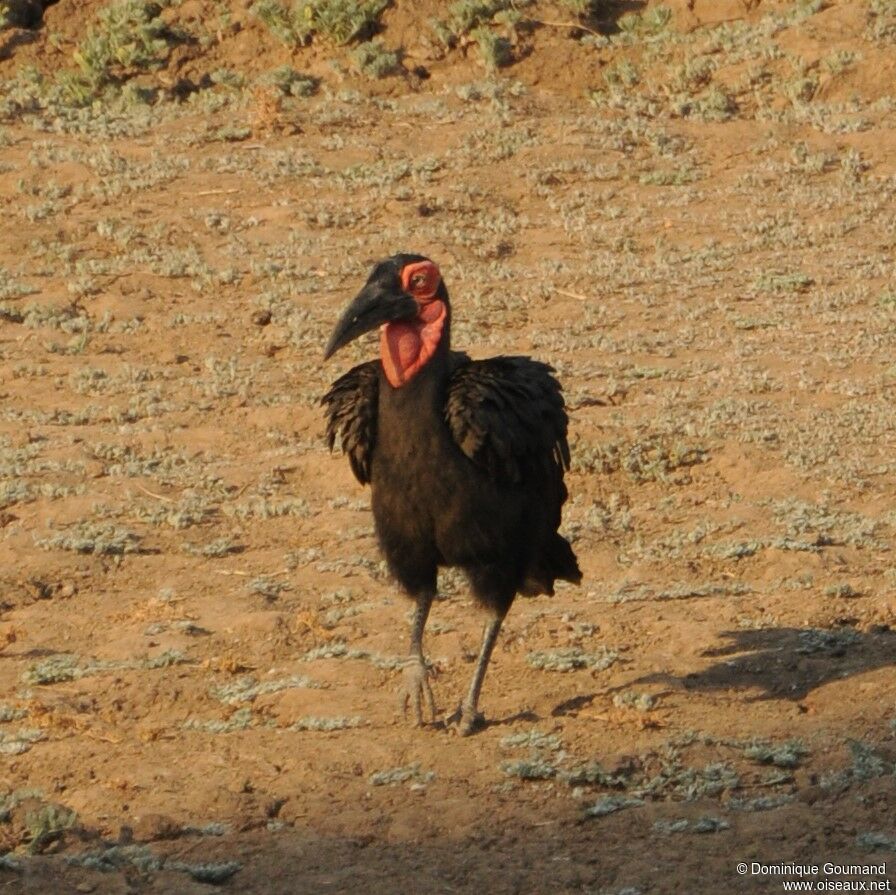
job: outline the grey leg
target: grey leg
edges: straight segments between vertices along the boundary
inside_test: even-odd
[[[463,736],[467,736],[484,725],[484,718],[478,711],[478,701],[489,662],[501,628],[504,615],[492,617],[484,626],[482,642],[474,673],[468,693],[460,707],[448,721],[458,724],[458,733]]]
[[[416,605],[412,627],[409,655],[404,666],[402,686],[400,690],[400,710],[406,718],[409,705],[413,707],[415,721],[418,726],[423,726],[423,703],[425,702],[428,714],[434,719],[435,715],[435,701],[429,681],[430,671],[423,653],[422,641],[425,627],[434,596],[431,592],[416,596]]]

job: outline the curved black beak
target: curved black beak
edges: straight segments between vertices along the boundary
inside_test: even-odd
[[[337,324],[327,345],[323,360],[328,359],[338,350],[361,335],[387,322],[413,318],[418,312],[417,302],[408,294],[400,291],[391,291],[385,288],[379,283],[368,283],[362,290],[345,311]]]

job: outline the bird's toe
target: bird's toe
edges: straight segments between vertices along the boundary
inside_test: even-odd
[[[481,712],[467,708],[461,704],[446,720],[446,726],[460,736],[468,736],[477,732],[485,728],[487,724],[485,717]]]
[[[434,697],[430,682],[433,672],[426,660],[413,657],[404,667],[402,684],[399,691],[399,708],[402,715],[406,718],[410,707],[413,711],[414,720],[417,726],[424,726],[424,709],[431,720],[435,720],[436,710]]]

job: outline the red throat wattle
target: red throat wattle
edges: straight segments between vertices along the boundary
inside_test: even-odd
[[[381,356],[385,374],[390,384],[396,388],[404,385],[418,373],[434,354],[441,338],[447,315],[447,307],[443,301],[434,300],[421,305],[417,317],[412,320],[386,323],[381,329]]]

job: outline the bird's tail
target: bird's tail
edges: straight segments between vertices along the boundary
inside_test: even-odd
[[[554,595],[554,582],[558,579],[580,584],[582,576],[575,553],[567,540],[555,532],[527,572],[521,592],[524,596],[535,596],[541,594]]]

